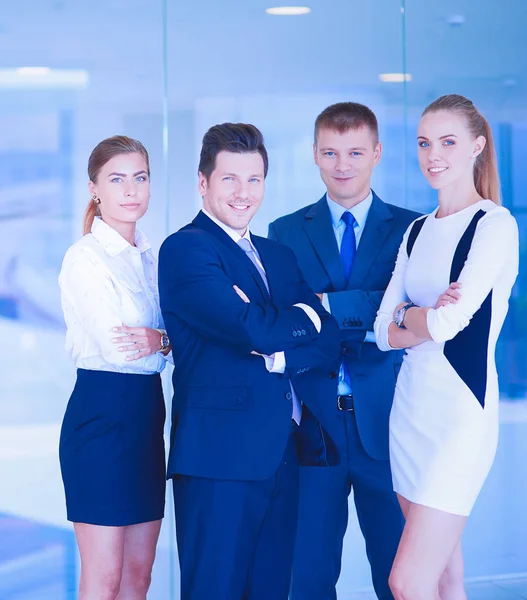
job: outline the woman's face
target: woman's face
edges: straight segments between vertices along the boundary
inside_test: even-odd
[[[99,208],[104,221],[111,225],[116,222],[135,223],[146,213],[149,204],[150,192],[150,182],[148,172],[148,166],[144,156],[139,153],[129,153],[115,156],[106,163],[99,172],[96,182],[89,181],[89,188],[91,195],[95,194],[100,200]]]
[[[443,110],[425,114],[421,119],[418,128],[418,157],[421,171],[431,186],[435,189],[441,189],[469,177],[473,178],[473,172],[475,159],[482,151],[485,145],[485,139],[482,135],[475,139],[472,136],[465,117],[459,113]]]

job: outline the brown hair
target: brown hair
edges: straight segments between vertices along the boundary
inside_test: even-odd
[[[430,104],[423,112],[423,116],[429,112],[446,111],[453,112],[463,115],[466,119],[470,133],[475,138],[482,136],[486,139],[486,144],[483,150],[476,158],[474,165],[474,182],[476,190],[483,199],[490,199],[497,204],[501,204],[501,197],[499,176],[493,138],[491,129],[487,121],[471,101],[463,96],[455,94],[449,94],[441,97]]]
[[[88,165],[88,173],[90,181],[95,183],[101,170],[108,161],[118,155],[125,154],[138,153],[143,156],[147,164],[147,171],[150,176],[149,156],[147,151],[141,142],[125,136],[118,135],[106,139],[100,142],[93,150],[89,158]],[[99,205],[95,202],[95,198],[92,197],[85,211],[83,223],[83,235],[89,233],[95,217],[100,215]]]
[[[379,139],[377,118],[371,109],[364,105],[359,103],[349,102],[340,102],[332,105],[323,110],[318,116],[315,122],[314,135],[315,145],[317,142],[317,136],[320,130],[327,129],[335,131],[339,133],[345,133],[350,130],[356,130],[366,126],[370,130],[374,138],[375,145]]]
[[[211,127],[205,134],[203,138],[198,171],[208,180],[215,168],[217,155],[222,151],[237,153],[259,153],[263,159],[264,165],[264,176],[267,176],[268,168],[268,155],[264,143],[263,135],[254,125],[242,123],[223,123]]]

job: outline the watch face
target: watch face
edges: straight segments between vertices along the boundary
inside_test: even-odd
[[[162,350],[166,350],[169,346],[170,343],[167,335],[162,335],[161,339],[162,349]]]

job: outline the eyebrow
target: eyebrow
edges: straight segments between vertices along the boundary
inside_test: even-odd
[[[366,148],[364,147],[352,147],[347,150],[350,150],[354,151],[359,150],[366,151]],[[323,147],[319,150],[322,151],[336,151],[334,148],[330,147]]]
[[[222,177],[226,176],[239,177],[239,175],[234,173],[225,172],[221,175]],[[262,177],[264,176],[263,173],[257,173],[249,176],[249,178],[256,177]]]
[[[115,176],[123,177],[127,177],[127,175],[123,173],[121,173],[113,172],[109,174],[108,177]],[[148,175],[148,174],[144,169],[133,174],[133,177],[135,177],[141,174],[145,174]]]
[[[448,134],[443,136],[442,135],[439,139],[443,140],[443,139],[447,138],[451,138],[452,137],[456,138],[459,137],[454,134]],[[426,140],[429,139],[424,136],[418,136],[417,139],[422,139]]]

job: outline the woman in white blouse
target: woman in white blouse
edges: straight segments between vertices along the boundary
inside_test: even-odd
[[[144,599],[148,590],[157,541],[164,512],[165,486],[165,460],[163,436],[165,409],[159,373],[163,370],[170,350],[159,307],[156,260],[144,235],[135,226],[148,208],[150,193],[148,152],[140,142],[123,136],[116,136],[100,142],[92,152],[88,163],[89,187],[92,197],[85,215],[84,236],[67,251],[59,278],[64,315],[67,327],[66,344],[77,367],[77,380],[63,420],[60,443],[60,462],[65,489],[68,519],[73,522],[81,557],[80,600]]]

